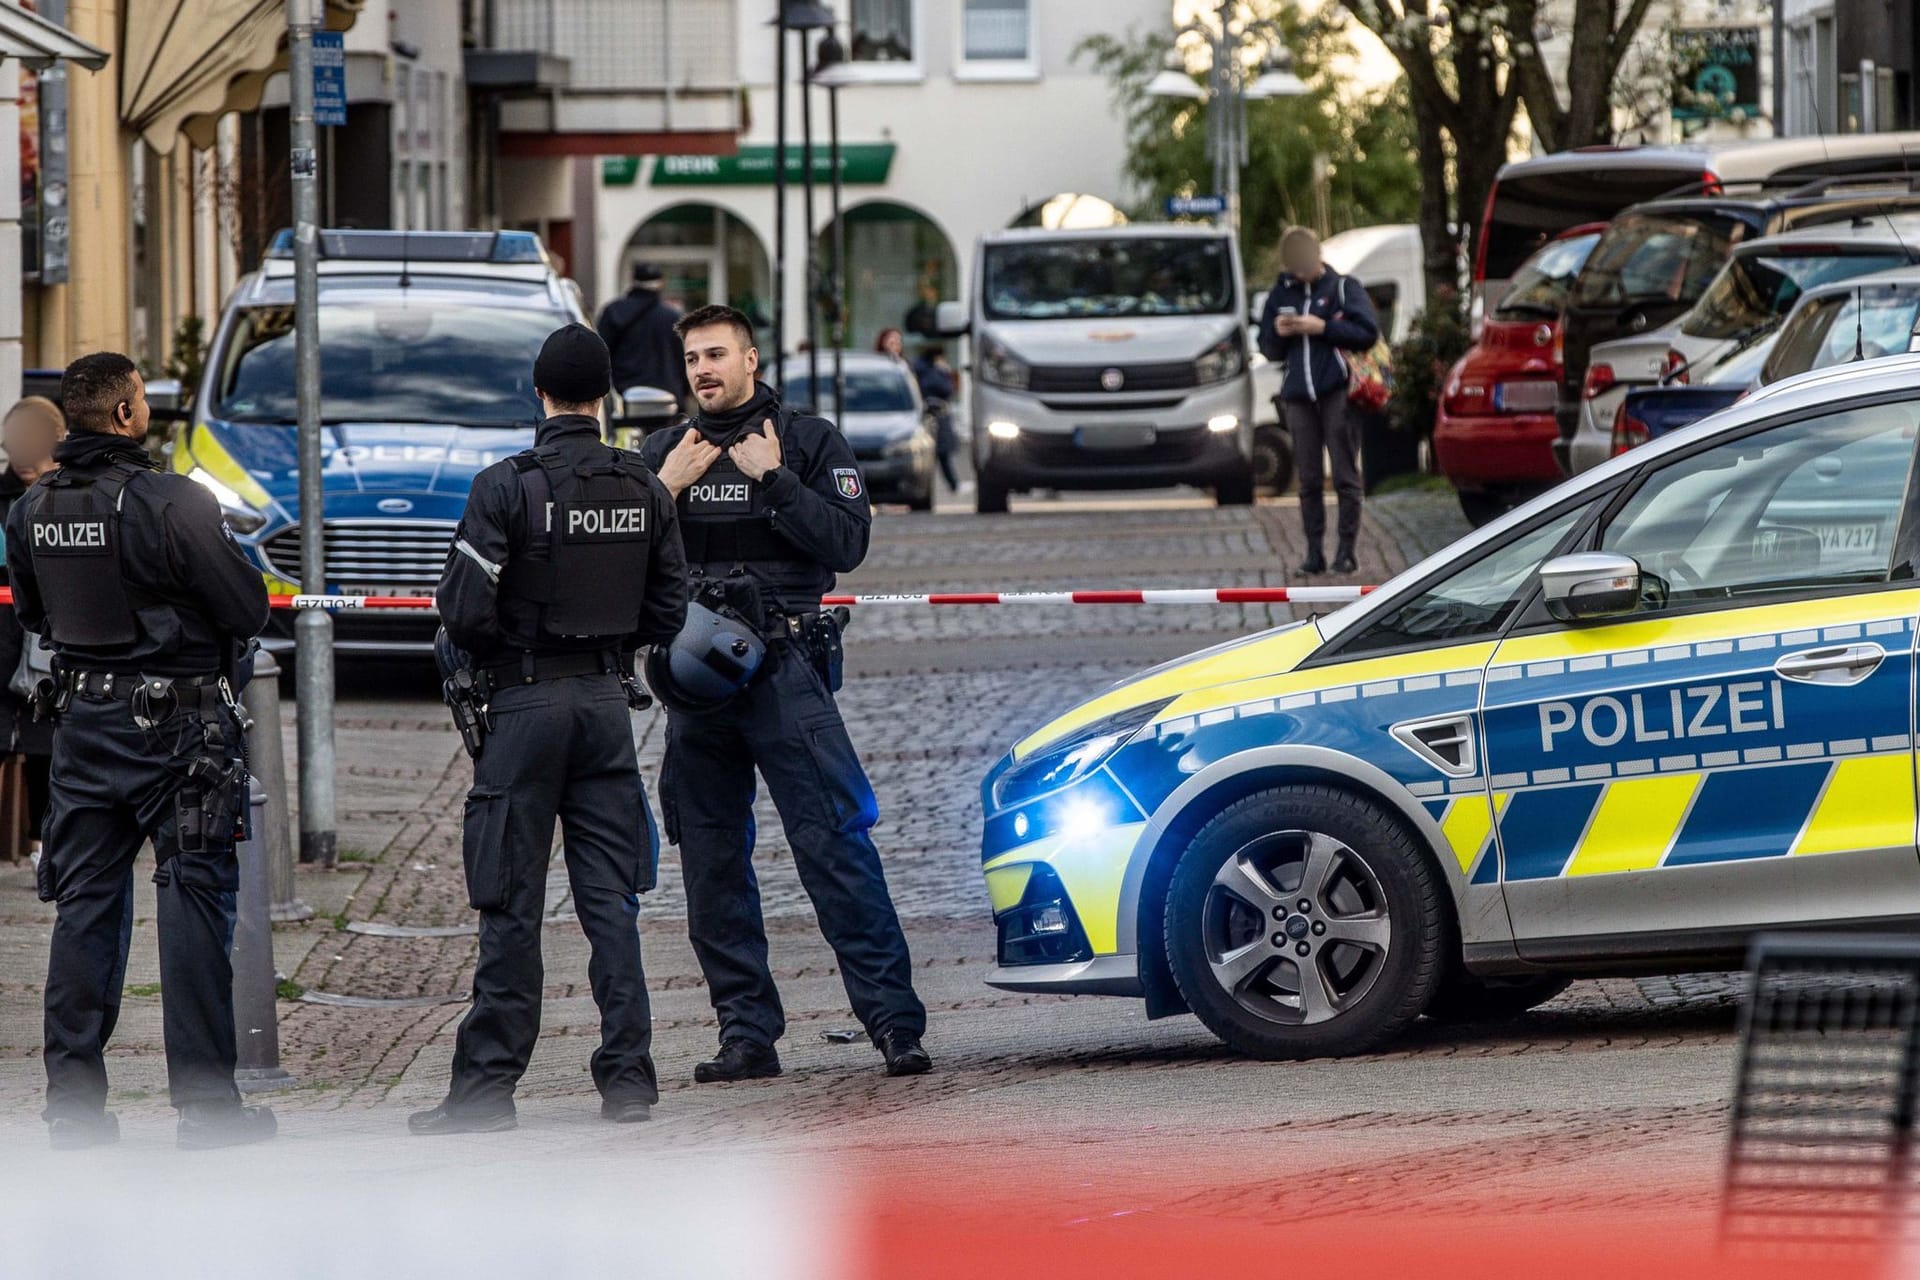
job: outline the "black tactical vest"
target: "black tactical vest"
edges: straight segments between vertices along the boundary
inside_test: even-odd
[[[736,565],[800,560],[799,554],[791,544],[774,532],[772,516],[766,505],[763,488],[741,472],[729,456],[722,454],[701,478],[689,485],[677,500],[681,535],[689,566]]]
[[[122,462],[99,472],[62,468],[42,483],[45,491],[30,510],[28,525],[31,560],[47,614],[47,632],[56,649],[108,649],[132,644],[142,635],[135,609],[155,597],[130,586],[123,577],[119,535],[120,506],[125,487],[142,469]]]
[[[646,591],[653,527],[649,473],[639,463],[609,448],[598,463],[573,463],[558,448],[543,446],[513,458],[525,498],[529,545],[510,560],[500,579],[503,604],[523,603],[532,611],[539,635],[551,639],[626,636],[638,627]]]

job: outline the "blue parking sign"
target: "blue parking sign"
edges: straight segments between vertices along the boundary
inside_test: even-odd
[[[339,32],[315,32],[312,37],[314,102],[315,124],[323,126],[344,126],[347,122],[346,72],[344,54],[344,35]]]

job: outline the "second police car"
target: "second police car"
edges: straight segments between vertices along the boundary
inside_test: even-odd
[[[541,411],[530,379],[534,357],[551,330],[584,317],[576,287],[556,274],[538,238],[530,233],[328,231],[320,233],[320,326],[327,591],[346,594],[429,596],[437,583],[473,478],[485,466],[530,446]],[[300,567],[291,238],[283,231],[260,270],[237,285],[214,336],[191,419],[173,438],[170,464],[213,491],[243,549],[259,565],[273,592],[296,593]],[[437,617],[428,611],[340,614],[335,645],[344,652],[429,653]],[[276,611],[267,642],[277,647],[291,644],[291,614]]]
[[[1574,977],[1734,967],[1757,930],[1875,926],[1920,919],[1915,792],[1915,619],[1920,616],[1920,523],[1913,462],[1920,416],[1920,356],[1779,382],[1711,419],[1618,458],[1514,511],[1338,612],[1197,654],[1126,681],[1021,740],[985,779],[984,871],[999,930],[994,985],[1014,990],[1144,996],[1151,1017],[1190,1010],[1237,1050],[1269,1058],[1351,1053],[1378,1047],[1417,1018],[1510,1014],[1552,997]]]

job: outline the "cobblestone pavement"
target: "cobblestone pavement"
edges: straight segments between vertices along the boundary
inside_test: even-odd
[[[1666,1212],[1704,1212],[1730,1078],[1735,984],[1725,979],[1584,982],[1525,1019],[1458,1029],[1423,1023],[1390,1051],[1357,1060],[1285,1065],[1236,1061],[1189,1017],[1149,1023],[1136,1002],[1013,995],[984,987],[994,939],[978,874],[979,778],[1025,729],[1143,665],[1289,618],[1287,608],[1020,608],[874,608],[855,620],[843,707],[878,789],[883,817],[876,831],[931,1015],[932,1076],[888,1082],[869,1047],[826,1039],[855,1025],[770,806],[761,801],[759,862],[776,970],[790,1018],[784,1080],[720,1089],[690,1085],[691,1064],[713,1047],[712,1012],[682,929],[684,903],[674,851],[641,909],[664,1101],[645,1133],[611,1135],[594,1121],[586,1062],[597,1036],[582,942],[559,878],[550,897],[544,1035],[522,1092],[524,1129],[491,1150],[597,1159],[636,1145],[653,1152],[741,1144],[803,1160],[824,1152],[854,1170],[884,1169],[906,1149],[988,1169],[1026,1159],[1059,1164],[1072,1187],[1155,1174],[1145,1196],[1164,1209],[1227,1216],[1372,1207],[1411,1215],[1498,1195],[1522,1212],[1603,1213],[1634,1196],[1647,1166],[1699,1175],[1700,1193],[1667,1197]],[[339,709],[342,865],[299,877],[315,919],[275,931],[280,967],[305,996],[281,1003],[282,1058],[299,1083],[273,1096],[288,1136],[398,1137],[405,1111],[439,1098],[476,948],[459,870],[459,806],[471,773],[420,669],[348,670]],[[1227,511],[1175,495],[1021,504],[1012,517],[885,515],[868,564],[845,585],[860,590],[1282,584],[1302,552],[1291,502]],[[0,867],[0,1144],[37,1137],[39,994],[49,910],[33,900],[25,869]],[[112,1056],[116,1098],[130,1131],[165,1132],[150,894],[145,885],[126,1005]],[[1370,507],[1358,581],[1377,581],[1465,530],[1449,495],[1416,490]],[[636,743],[650,779],[659,766],[661,720],[636,716]],[[464,1161],[489,1148],[462,1141],[442,1150]],[[983,1178],[981,1204],[1016,1191]]]

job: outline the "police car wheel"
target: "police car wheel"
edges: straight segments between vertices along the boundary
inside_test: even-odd
[[[1230,1046],[1251,1056],[1273,1060],[1366,1053],[1394,1036],[1416,1019],[1431,999],[1444,971],[1443,940],[1447,935],[1443,886],[1430,861],[1400,823],[1363,798],[1320,785],[1269,789],[1235,803],[1203,826],[1175,867],[1165,917],[1166,950],[1180,992],[1205,1025]]]
[[[1538,975],[1510,978],[1478,978],[1455,968],[1442,982],[1426,1012],[1428,1017],[1443,1022],[1455,1023],[1502,1020],[1516,1017],[1557,996],[1570,985],[1572,980],[1552,975]]]

